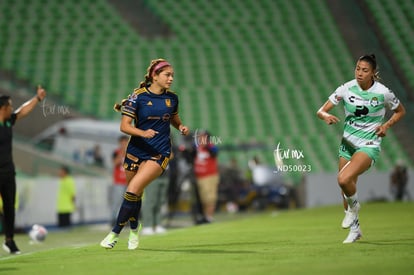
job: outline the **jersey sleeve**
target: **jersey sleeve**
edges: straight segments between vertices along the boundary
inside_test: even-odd
[[[384,99],[385,107],[386,105],[389,109],[394,110],[397,108],[400,103],[400,101],[399,100],[391,90],[390,90],[384,94]]]
[[[173,110],[172,114],[174,115],[178,114],[178,111],[179,101],[177,96],[176,101],[177,102]]]
[[[123,115],[125,115],[130,117],[134,119],[136,118],[137,104],[138,100],[137,99],[137,94],[133,93],[134,94],[130,95],[123,105],[121,109],[122,116]]]
[[[344,98],[346,89],[344,85],[342,85],[336,89],[329,97],[329,99],[334,105],[338,105],[342,100]]]

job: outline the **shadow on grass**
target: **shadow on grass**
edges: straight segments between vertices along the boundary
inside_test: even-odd
[[[16,268],[6,267],[0,267],[0,273],[2,273],[6,274],[11,271],[15,271],[19,269]]]
[[[414,239],[412,238],[407,238],[403,239],[392,239],[382,240],[362,241],[362,240],[358,242],[362,245],[364,244],[369,245],[376,245],[381,246],[390,245],[394,246],[398,245],[407,246],[413,246],[414,242]]]
[[[248,250],[231,250],[231,246],[236,246],[240,249],[240,246],[247,246],[252,245],[263,244],[266,242],[235,242],[233,243],[206,244],[194,245],[172,248],[174,249],[167,249],[145,248],[139,248],[144,251],[165,252],[177,252],[186,253],[209,254],[216,253],[219,254],[248,254],[257,253],[256,251]],[[217,249],[217,247],[224,247],[228,249]]]

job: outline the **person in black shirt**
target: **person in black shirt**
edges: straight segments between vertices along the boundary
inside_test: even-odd
[[[14,235],[15,209],[16,188],[15,173],[15,168],[12,156],[12,128],[16,121],[26,116],[34,109],[37,104],[45,98],[47,92],[40,86],[38,86],[36,96],[24,103],[15,111],[13,111],[12,101],[9,95],[0,95],[0,176],[0,195],[3,201],[4,229],[5,237],[5,241],[2,248],[7,252],[13,254],[20,254],[20,251],[17,247],[13,239]]]

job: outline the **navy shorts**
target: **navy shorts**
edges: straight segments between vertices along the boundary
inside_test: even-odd
[[[137,171],[141,163],[148,160],[154,161],[159,164],[162,169],[165,170],[169,162],[170,158],[169,156],[164,156],[160,154],[152,156],[148,156],[142,157],[135,156],[130,153],[126,153],[126,155],[123,166],[126,171],[130,171],[135,172]]]

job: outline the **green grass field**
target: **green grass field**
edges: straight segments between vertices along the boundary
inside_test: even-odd
[[[170,230],[167,234],[141,237],[140,249],[133,251],[127,249],[127,229],[121,236],[120,241],[114,249],[108,250],[99,247],[100,240],[106,235],[107,231],[96,227],[79,227],[67,232],[50,232],[45,242],[31,246],[27,235],[17,235],[16,240],[23,253],[12,257],[3,251],[0,254],[0,274],[89,274],[249,274],[414,274],[414,203],[364,203],[360,213],[360,219],[364,237],[356,243],[345,245],[341,243],[349,231],[340,228],[343,213],[341,207],[335,206],[303,210],[296,210],[227,216],[222,217],[214,224]]]

